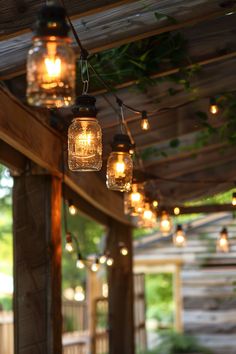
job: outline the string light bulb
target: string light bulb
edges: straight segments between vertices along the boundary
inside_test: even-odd
[[[150,126],[149,121],[147,116],[147,112],[145,111],[142,112],[141,125],[141,129],[146,131],[150,129]]]
[[[93,263],[92,262],[91,269],[92,272],[97,272],[99,268],[99,260],[97,257]]]
[[[214,98],[210,98],[210,105],[209,109],[211,114],[215,115],[218,114],[219,110],[219,108],[216,102],[216,99]]]
[[[124,243],[121,243],[119,244],[120,250],[121,255],[126,256],[127,256],[129,252],[128,253],[128,249]]]
[[[107,260],[106,262],[107,266],[111,267],[113,265],[114,261],[112,257],[110,255],[109,257],[108,255]]]
[[[176,231],[173,235],[173,241],[174,245],[178,247],[182,247],[186,245],[186,236],[183,230],[182,225],[177,225],[176,230]]]
[[[27,62],[27,100],[29,104],[33,106],[53,108],[54,107],[65,107],[74,104],[75,94],[75,67],[76,63],[74,51],[71,46],[71,40],[68,36],[69,30],[66,20],[66,13],[63,7],[53,4],[48,4],[40,11],[36,25],[36,31],[31,48],[28,53]]]
[[[175,207],[174,209],[174,213],[175,215],[179,215],[180,213],[180,208],[179,207]]]
[[[116,134],[114,138],[112,145],[112,151],[108,159],[107,166],[107,172],[106,176],[107,178],[106,182],[108,189],[124,192],[125,191],[130,191],[132,185],[133,169],[133,162],[131,156],[129,152],[130,148],[130,140],[127,134]]]
[[[104,254],[100,256],[99,259],[99,263],[101,264],[105,264],[107,259],[107,256]]]
[[[162,211],[160,222],[160,230],[163,236],[167,236],[171,231],[172,227],[172,221],[169,215],[166,211]]]
[[[236,206],[236,192],[233,192],[232,195],[232,205],[235,206]]]
[[[76,264],[77,268],[82,269],[84,269],[85,265],[82,257],[80,253],[78,253],[78,256]]]
[[[69,208],[69,213],[74,216],[75,215],[77,214],[78,210],[77,209],[71,200],[70,199],[68,203],[69,205],[68,210]]]
[[[126,215],[128,214],[134,216],[136,216],[140,214],[143,210],[144,206],[144,197],[145,199],[143,185],[139,183],[133,182],[132,184],[131,191],[124,194],[124,211]]]
[[[217,251],[217,252],[228,253],[230,249],[229,241],[228,236],[228,232],[226,227],[223,227],[221,231],[218,238],[216,247]]]
[[[143,210],[139,217],[138,221],[138,225],[139,227],[148,228],[152,228],[156,226],[156,213],[153,209],[151,204],[149,202],[145,202]]]
[[[158,201],[156,200],[154,200],[153,203],[152,203],[154,208],[157,208],[158,206]]]
[[[68,130],[68,163],[70,171],[99,171],[102,166],[102,131],[96,116],[97,111],[95,105],[96,99],[93,97],[85,94],[76,98],[76,104],[73,110],[74,118]]]
[[[73,252],[74,248],[73,245],[72,236],[70,232],[69,231],[66,235],[66,237],[65,250],[70,253]]]

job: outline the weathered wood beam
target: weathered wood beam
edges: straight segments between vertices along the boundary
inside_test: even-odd
[[[10,146],[5,143],[4,141],[0,140],[0,163],[1,163],[10,169],[13,174],[16,173],[18,174],[23,172],[24,171],[26,167],[27,161],[26,157],[21,154]]]
[[[46,169],[53,175],[62,177],[61,167],[63,146],[61,136],[39,119],[40,115],[35,115],[33,111],[23,105],[3,87],[0,87],[0,138],[8,144],[31,160],[41,167]],[[65,182],[68,186],[96,208],[109,216],[127,224],[130,223],[123,213],[123,198],[118,194],[107,190],[105,184],[101,179],[97,173],[72,173],[66,169],[65,178]],[[42,120],[45,117],[41,115]]]
[[[15,353],[19,354],[32,353],[39,354],[43,353],[48,354],[62,354],[62,326],[61,303],[61,181],[57,177],[47,176],[28,176],[14,177],[13,200],[14,259],[14,312],[15,316],[14,327],[14,335]]]
[[[207,213],[207,214],[211,213],[226,212],[234,212],[236,211],[236,207],[231,204],[208,204],[210,205],[205,204],[207,205],[187,206],[179,206],[181,214],[181,215],[188,214],[203,214]],[[167,211],[172,215],[174,215],[173,207],[171,206],[166,206]]]
[[[42,7],[42,1],[36,0],[37,1],[27,0],[18,4],[12,0],[1,5],[2,7],[0,31],[0,40],[3,40],[14,37],[14,36],[30,32],[36,18],[37,13]],[[84,0],[64,0],[64,3],[69,15],[72,20],[101,13],[105,11],[114,9],[116,7],[123,6],[138,0],[96,0],[96,2],[92,0],[82,1]]]
[[[134,295],[133,282],[132,259],[132,229],[113,220],[110,225],[107,243],[107,248],[114,260],[114,265],[108,269],[109,304],[109,354],[134,354]],[[119,242],[124,243],[128,249],[128,255],[124,257],[120,253]]]

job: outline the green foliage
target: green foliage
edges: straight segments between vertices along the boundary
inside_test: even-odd
[[[174,308],[173,297],[173,281],[171,273],[161,273],[159,274],[147,274],[145,277],[146,301],[147,303],[147,319],[155,319],[159,321],[163,325],[167,326],[171,326],[173,322],[173,312]]]
[[[211,354],[212,352],[208,349],[200,345],[195,337],[186,335],[184,334],[180,334],[170,331],[166,331],[168,332],[162,332],[160,335],[160,343],[157,348],[150,351],[146,351],[146,352],[141,354],[183,354],[181,353],[190,354]]]

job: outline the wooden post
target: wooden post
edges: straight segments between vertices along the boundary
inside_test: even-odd
[[[57,178],[47,175],[14,177],[13,200],[14,253],[14,320],[15,354],[62,354],[62,326],[61,303],[61,181]]]
[[[128,226],[120,223],[112,219],[110,226],[108,241],[108,248],[114,260],[113,266],[109,267],[108,275],[109,297],[109,354],[134,354],[134,311],[133,307],[134,303],[132,260],[132,229]],[[129,252],[127,256],[121,256],[119,248],[119,242],[124,242]]]

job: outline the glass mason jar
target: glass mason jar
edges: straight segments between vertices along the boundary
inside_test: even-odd
[[[139,216],[138,221],[138,225],[139,227],[148,228],[152,228],[156,226],[156,214],[151,205],[149,205],[151,204],[146,202],[143,209],[142,213]]]
[[[112,190],[124,192],[125,191],[130,191],[132,185],[133,169],[133,163],[132,158],[129,152],[112,151],[108,159],[107,166],[107,179],[106,183],[108,188]]]
[[[70,171],[99,171],[102,166],[102,133],[101,128],[96,118],[86,117],[80,117],[74,119],[68,130],[68,163]]]
[[[64,107],[72,105],[75,99],[75,76],[76,72],[75,67],[75,55],[73,50],[70,45],[71,39],[67,37],[46,36],[48,37],[35,37],[33,40],[33,47],[28,51],[27,66],[27,99],[29,104],[33,106],[53,108],[51,107]]]
[[[134,183],[133,182],[132,187],[130,192],[125,193],[124,198],[124,210],[125,214],[130,214],[128,215],[136,216],[140,214],[143,210],[144,206],[144,193],[143,184]]]

